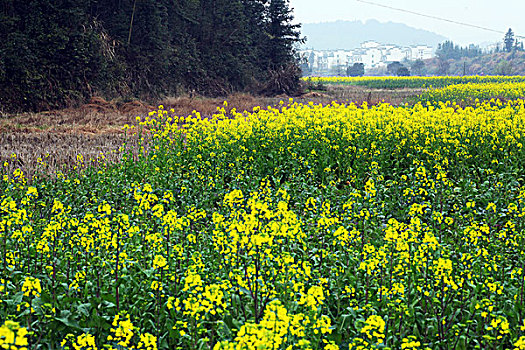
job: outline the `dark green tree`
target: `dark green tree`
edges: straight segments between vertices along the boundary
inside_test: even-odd
[[[507,52],[511,52],[513,49],[515,40],[514,38],[514,34],[511,28],[509,28],[509,29],[505,35],[504,40],[503,39],[504,43],[505,51]]]
[[[287,0],[159,0],[155,1],[133,0],[30,0],[26,1],[4,0],[0,5],[0,101],[3,110],[11,109],[32,110],[55,108],[84,101],[95,94],[107,97],[147,98],[184,91],[192,91],[215,95],[248,89],[260,91],[253,86],[266,86],[265,93],[289,93],[299,86],[300,71],[294,44],[300,42],[299,25],[293,23],[293,16]]]
[[[126,60],[131,68],[128,77],[128,84],[132,90],[144,95],[157,95],[160,93],[169,93],[171,89],[170,81],[166,79],[168,75],[169,57],[170,51],[168,25],[168,14],[166,1],[136,1],[134,4],[133,23],[130,21],[128,36],[125,48],[125,54]]]
[[[446,60],[451,59],[459,59],[465,57],[471,57],[469,58],[476,57],[482,55],[482,51],[480,47],[472,44],[468,45],[470,46],[463,47],[456,45],[451,41],[446,41],[438,45],[438,49],[436,51],[436,55],[438,58]]]
[[[363,76],[365,72],[364,64],[362,63],[354,63],[353,65],[348,67],[347,70],[347,76]]]
[[[404,67],[399,61],[395,61],[390,63],[387,65],[387,72],[391,75],[397,75],[398,70]]]
[[[197,44],[203,63],[207,69],[210,86],[209,92],[213,94],[222,94],[241,89],[249,84],[253,71],[253,63],[250,59],[252,54],[250,50],[253,46],[248,31],[248,21],[244,14],[244,8],[241,0],[201,0],[201,27],[194,30],[199,30],[199,38]]]
[[[398,69],[396,73],[397,76],[410,76],[410,72],[407,67],[402,67]]]
[[[438,43],[438,48],[436,51],[436,56],[441,59],[452,59],[459,58],[459,47],[456,45],[451,41],[448,40],[444,42],[439,44]]]
[[[0,103],[19,110],[37,110],[61,107],[71,101],[79,100],[88,96],[98,87],[104,70],[104,58],[101,54],[101,46],[93,25],[84,15],[90,3],[84,1],[76,0],[46,1],[40,0],[21,1],[9,1],[0,10],[0,54],[3,73],[0,73]]]
[[[176,90],[203,91],[206,84],[206,70],[202,63],[197,43],[197,37],[193,34],[196,28],[200,25],[199,18],[201,12],[199,3],[195,1],[182,0],[180,1],[167,1],[168,13],[168,18],[169,44],[169,62],[168,75],[172,84],[172,89]]]
[[[266,82],[258,88],[259,92],[266,95],[285,93],[285,94],[294,95],[300,92],[301,87],[300,78],[302,74],[299,65],[299,58],[296,51],[295,44],[305,41],[300,36],[299,29],[301,25],[292,23],[294,18],[288,0],[268,0],[265,19],[266,24],[264,32],[265,37],[261,43],[263,51],[261,54],[262,63],[259,67],[266,71],[264,81]]]
[[[516,51],[522,51],[520,52],[524,51],[523,42],[520,42],[520,41],[516,39],[515,41],[514,48],[512,48]]]
[[[255,66],[260,67],[257,72],[260,74],[267,68],[268,64],[267,59],[266,44],[268,41],[268,37],[266,33],[268,20],[267,12],[268,0],[242,0],[244,11],[244,15],[246,19],[246,33],[250,50],[249,55],[249,59],[253,62]],[[262,79],[262,76],[257,76],[256,79]]]
[[[295,49],[294,45],[304,41],[300,36],[300,24],[293,24],[293,18],[292,10],[289,6],[288,0],[269,0],[267,12],[266,44],[267,62],[269,68],[277,68],[295,62]]]

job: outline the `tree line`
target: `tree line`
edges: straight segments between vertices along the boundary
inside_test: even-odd
[[[510,53],[520,51],[524,51],[523,43],[516,39],[514,33],[510,27],[504,37],[502,42],[497,44],[494,50],[484,52],[479,46],[472,44],[464,47],[460,46],[449,40],[439,44],[435,54],[439,59],[446,60],[452,59],[471,58],[479,57],[485,54],[489,54],[502,52],[506,52]]]
[[[441,59],[450,59],[471,58],[481,56],[483,53],[482,49],[479,46],[472,44],[464,47],[454,44],[454,42],[448,40],[439,44],[436,52],[436,56]]]
[[[77,103],[97,94],[107,97],[123,96],[128,97],[152,98],[163,95],[192,92],[210,95],[221,95],[246,89],[262,93],[293,93],[299,83],[300,72],[297,66],[294,47],[301,39],[298,25],[293,23],[293,14],[287,0],[33,0],[3,0],[0,5],[0,110],[41,110],[61,107]]]

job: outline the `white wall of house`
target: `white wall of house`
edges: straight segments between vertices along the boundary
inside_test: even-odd
[[[384,61],[387,62],[402,61],[411,57],[411,52],[412,51],[407,48],[396,47],[389,49],[386,54]]]
[[[412,60],[423,59],[428,59],[433,57],[433,49],[430,47],[425,46],[421,45],[417,45],[419,46],[415,46],[411,47],[411,58]]]
[[[338,67],[347,67],[357,63],[363,63],[366,68],[376,68],[385,66],[390,62],[407,60],[426,59],[434,57],[434,49],[428,46],[420,45],[409,47],[402,47],[390,44],[382,45],[374,41],[368,41],[361,44],[361,47],[353,50],[328,50],[322,51],[310,50],[306,50],[299,52],[303,55],[308,58],[308,64],[313,71],[322,74],[329,74],[330,71]]]

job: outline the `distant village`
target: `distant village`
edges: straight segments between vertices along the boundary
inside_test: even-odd
[[[337,75],[345,75],[346,69],[356,63],[362,63],[367,72],[371,71],[380,74],[386,71],[388,63],[397,62],[422,60],[434,57],[435,48],[425,45],[418,45],[407,47],[401,47],[397,45],[389,44],[383,44],[373,41],[362,42],[359,48],[348,50],[317,50],[309,49],[301,50],[300,54],[304,61],[303,64],[303,72],[307,75],[314,76]]]

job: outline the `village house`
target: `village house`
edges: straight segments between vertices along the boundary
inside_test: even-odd
[[[366,69],[386,67],[389,63],[397,61],[413,61],[419,59],[428,59],[434,57],[434,48],[424,45],[418,45],[407,47],[403,47],[391,44],[383,44],[373,41],[366,41],[361,44],[359,48],[348,50],[318,50],[308,49],[300,51],[301,56],[305,59],[311,75],[336,75],[343,74],[347,68],[355,63],[363,63]]]

